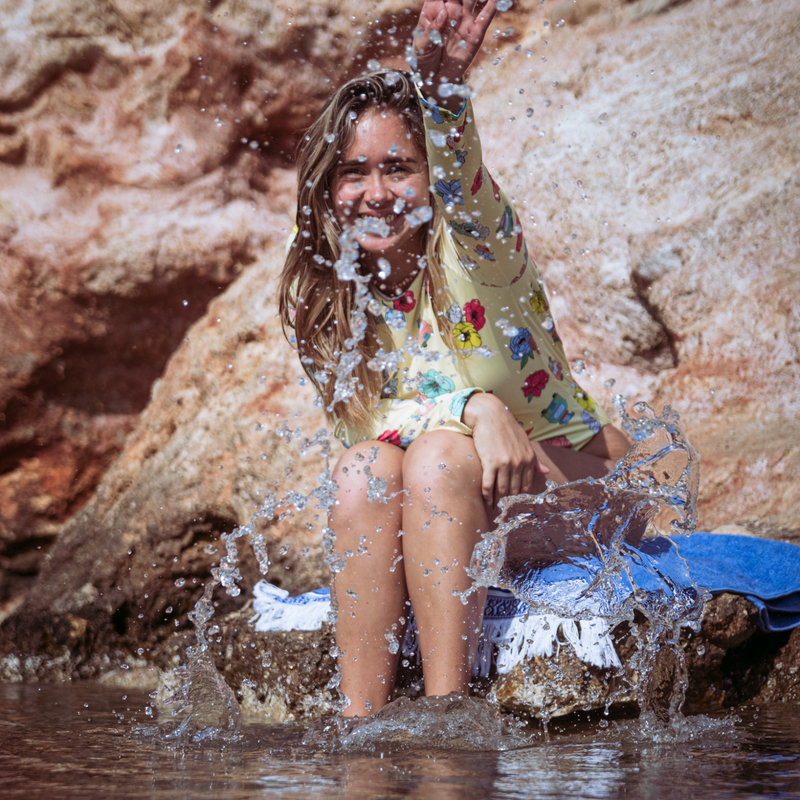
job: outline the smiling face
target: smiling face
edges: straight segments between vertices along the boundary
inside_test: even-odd
[[[376,109],[362,112],[355,127],[354,138],[336,166],[331,186],[336,218],[343,228],[359,217],[384,219],[389,226],[390,232],[386,238],[370,233],[359,234],[358,240],[362,255],[362,263],[376,275],[378,258],[386,258],[393,267],[389,284],[396,284],[417,269],[417,258],[424,253],[427,225],[412,227],[405,215],[421,206],[429,205],[428,188],[429,181],[426,157],[416,147],[400,117],[391,111],[382,116]],[[396,213],[402,202],[402,212]]]

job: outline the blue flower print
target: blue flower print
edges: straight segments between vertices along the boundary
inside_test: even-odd
[[[446,205],[464,205],[464,201],[460,179],[449,181],[441,179],[433,186],[435,190],[442,198]]]
[[[442,395],[454,391],[455,385],[453,381],[435,370],[431,369],[427,373],[419,375],[419,388],[420,394],[430,399],[433,399]]]
[[[436,124],[443,124],[444,120],[437,106],[436,106],[423,98],[420,98],[420,101],[423,107],[429,111],[432,119]]]
[[[402,311],[394,309],[386,310],[385,317],[386,322],[392,327],[399,330],[406,326],[405,315]]]
[[[520,370],[524,369],[531,355],[534,351],[538,351],[530,331],[528,328],[520,328],[515,335],[511,337],[509,345],[512,352],[512,360],[521,361]]]
[[[595,434],[599,432],[602,426],[601,423],[589,414],[588,411],[584,410],[581,415],[582,420],[591,430]]]
[[[466,161],[467,155],[467,150],[460,149],[455,151],[454,155],[458,163],[459,168],[463,167],[463,166]]]

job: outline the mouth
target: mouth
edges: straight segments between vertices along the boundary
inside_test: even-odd
[[[374,219],[379,219],[384,221],[388,224],[391,224],[401,216],[400,214],[390,213],[385,215],[377,214],[360,214],[357,216],[361,219],[371,220]]]

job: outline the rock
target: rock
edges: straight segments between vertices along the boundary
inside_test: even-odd
[[[658,716],[665,716],[672,701],[677,665],[674,652],[663,643],[655,658],[649,699],[641,698],[641,667],[636,635],[626,622],[613,631],[623,669],[602,669],[582,662],[569,644],[564,643],[551,658],[536,657],[517,665],[509,674],[497,678],[489,696],[502,707],[517,714],[548,719],[583,711],[601,710],[607,706],[618,711],[643,702]],[[721,594],[707,603],[700,633],[684,629],[681,638],[687,681],[684,710],[689,713],[710,713],[759,698],[775,697],[779,681],[775,652],[782,643],[781,635],[757,633],[757,609],[741,596]],[[786,664],[800,664],[796,653],[787,645]],[[649,626],[645,620],[637,619],[638,636],[645,637]],[[798,682],[790,677],[788,682],[793,688]]]
[[[320,630],[258,633],[249,622],[253,611],[244,609],[228,615],[219,622],[220,632],[210,640],[208,666],[215,666],[217,675],[235,694],[245,717],[263,723],[281,723],[289,721],[308,721],[333,713],[339,694],[328,686],[335,673],[335,661],[330,655],[333,639],[330,627],[326,625]],[[178,634],[165,642],[152,657],[163,669],[156,705],[162,708],[183,679],[170,674],[175,666],[190,664],[185,648],[194,641],[190,634]],[[207,669],[193,667],[191,687],[197,683],[200,688],[209,682]]]
[[[772,667],[759,693],[755,699],[755,703],[770,702],[800,702],[800,629],[795,629],[790,635],[787,643],[775,654]]]
[[[298,452],[303,444],[295,426],[301,423],[306,436],[313,436],[323,424],[308,387],[301,390],[299,361],[274,331],[274,249],[262,264],[249,268],[189,331],[186,341],[169,363],[135,432],[127,439],[123,453],[106,475],[95,497],[66,527],[47,556],[37,583],[16,615],[6,623],[4,649],[41,647],[48,636],[47,652],[74,653],[76,670],[82,668],[87,641],[111,650],[116,646],[145,651],[183,624],[221,554],[221,535],[251,521],[272,491],[284,520],[257,519],[255,529],[266,535],[271,581],[297,593],[322,585],[328,576],[322,556],[321,536],[326,517],[312,497],[307,508],[288,491],[309,493],[318,485],[320,447],[310,446],[308,457]],[[239,539],[239,566],[247,589],[261,577],[250,543]],[[65,615],[78,614],[89,622],[80,637],[65,635]],[[244,597],[232,600],[220,592],[220,614],[242,604]]]

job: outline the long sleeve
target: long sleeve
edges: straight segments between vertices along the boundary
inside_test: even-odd
[[[449,235],[443,243],[446,263],[458,263],[477,282],[490,287],[508,286],[520,278],[528,266],[527,250],[519,219],[511,202],[483,164],[481,144],[470,100],[466,101],[457,115],[437,107],[421,96],[421,100],[426,117],[427,153],[437,203],[447,222]]]

